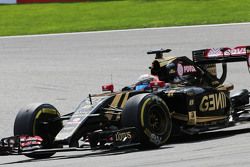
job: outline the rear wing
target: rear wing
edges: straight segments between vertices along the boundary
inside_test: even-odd
[[[202,64],[213,64],[220,63],[235,62],[246,61],[248,66],[248,69],[250,69],[250,46],[237,46],[239,47],[231,48],[215,48],[209,49],[197,50],[192,52],[193,60],[195,63]]]

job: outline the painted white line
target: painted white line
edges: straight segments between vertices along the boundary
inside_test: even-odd
[[[144,28],[132,29],[114,30],[95,31],[79,32],[65,33],[47,34],[29,35],[8,36],[6,36],[0,37],[0,39],[4,39],[19,38],[23,38],[40,37],[58,36],[70,35],[74,35],[89,34],[107,33],[120,32],[140,31],[151,30],[156,30],[179,29],[196,28],[214,27],[219,27],[232,26],[249,25],[250,25],[250,22],[246,22],[242,23],[237,23],[219,24],[199,25],[185,26],[178,26],[168,27],[150,28]]]

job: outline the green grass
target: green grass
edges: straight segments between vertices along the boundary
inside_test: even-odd
[[[0,5],[0,36],[15,35],[53,33],[89,31],[98,30],[128,29],[131,28],[156,27],[169,26],[190,25],[203,24],[226,23],[245,22],[250,21],[250,0],[166,0],[132,0],[108,1],[104,1],[75,3],[61,3],[39,4],[11,5]]]

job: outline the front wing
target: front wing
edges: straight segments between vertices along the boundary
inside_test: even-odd
[[[127,147],[131,147],[136,146],[140,144],[137,139],[136,132],[136,128],[132,127],[131,128],[127,128],[116,130],[102,131],[98,131],[88,134],[88,138],[83,142],[83,144],[78,147],[67,147],[69,146],[58,148],[53,148],[47,149],[43,148],[43,139],[39,136],[14,136],[1,139],[0,144],[0,155],[16,155],[39,154],[44,154],[58,152],[81,151],[91,150],[104,149],[119,149]]]

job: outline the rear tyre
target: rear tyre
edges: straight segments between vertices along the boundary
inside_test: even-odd
[[[172,123],[170,113],[168,108],[165,102],[159,97],[155,95],[151,94],[140,94],[132,97],[128,100],[123,112],[122,113],[122,117],[121,119],[123,127],[136,127],[137,131],[138,139],[141,144],[144,148],[157,148],[166,143],[166,142],[170,136],[172,127]]]
[[[43,138],[42,146],[47,149],[55,147],[54,142],[55,137],[62,127],[62,121],[50,121],[53,119],[60,118],[60,114],[59,113],[55,107],[49,104],[30,104],[19,111],[16,117],[14,125],[14,135],[24,135],[35,136],[35,135],[39,136]],[[47,158],[55,154],[55,152],[51,153],[37,154],[28,154],[25,156],[32,158],[40,159],[43,158]]]

